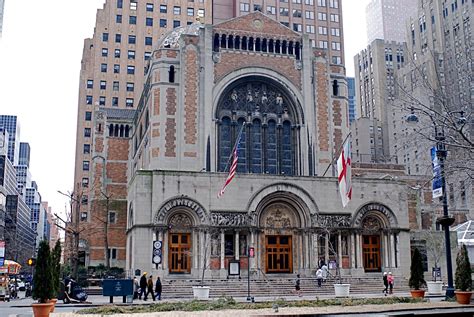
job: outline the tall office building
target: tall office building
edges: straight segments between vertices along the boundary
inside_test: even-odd
[[[4,4],[5,0],[0,0],[0,39],[2,35],[3,26],[3,22],[4,8]]]
[[[348,102],[349,108],[349,122],[353,122],[355,120],[356,116],[356,101],[355,82],[355,78],[353,77],[347,77],[348,91],[348,98],[349,104]]]
[[[370,44],[377,39],[381,39],[386,41],[405,42],[406,33],[404,27],[408,18],[416,12],[417,4],[417,0],[371,0],[366,9],[366,24],[368,44]]]
[[[367,131],[367,135],[360,133],[357,135],[358,141],[353,143],[353,150],[356,155],[356,162],[360,156],[361,162],[393,162],[390,152],[388,127],[389,121],[389,112],[394,99],[397,86],[396,83],[397,73],[405,63],[406,55],[406,44],[386,41],[379,39],[375,39],[369,46],[354,57],[356,101],[358,107],[357,112],[357,119],[364,118],[365,123],[367,118],[372,120],[371,129],[364,129],[361,123],[357,124],[359,128],[354,125],[351,128],[358,130]],[[369,153],[366,149],[370,149]]]
[[[142,98],[149,98],[141,93],[148,84],[144,78],[154,49],[160,45],[166,46],[170,43],[160,43],[160,38],[174,29],[192,24],[199,18],[200,22],[207,25],[256,11],[260,11],[293,30],[306,33],[311,40],[310,46],[323,48],[329,52],[329,63],[344,65],[344,54],[341,5],[339,0],[306,0],[302,3],[283,1],[272,3],[253,1],[238,2],[226,0],[212,2],[202,0],[184,3],[177,1],[166,2],[151,0],[147,2],[136,1],[106,0],[102,9],[98,9],[93,38],[85,39],[80,77],[77,129],[73,211],[70,226],[75,227],[77,222],[84,231],[80,238],[80,254],[81,264],[96,265],[103,263],[107,252],[116,266],[125,266],[126,193],[128,160],[128,144],[132,131],[134,112]],[[107,222],[110,235],[109,252],[105,251],[103,231]],[[94,126],[94,122],[100,121],[105,112],[108,120],[107,126]],[[105,148],[101,148],[105,132],[113,137]],[[106,211],[107,200],[114,201],[114,207]],[[72,237],[66,237],[66,250],[70,245]],[[179,35],[185,28],[180,28],[175,33]],[[346,74],[342,70],[341,79]]]
[[[30,163],[30,147],[29,143],[24,142],[20,142],[19,158],[18,165],[24,165],[28,167],[29,167]]]
[[[15,166],[18,162],[19,156],[19,145],[20,125],[17,116],[9,115],[0,115],[0,126],[2,126],[8,131],[9,135],[9,140],[8,157],[11,163]]]

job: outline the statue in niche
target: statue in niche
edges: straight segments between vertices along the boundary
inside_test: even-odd
[[[283,102],[283,98],[280,93],[278,93],[276,99],[277,112],[280,114],[282,111]]]
[[[261,99],[261,102],[263,105],[267,103],[268,101],[268,99],[266,91],[263,91]]]
[[[220,256],[220,238],[218,234],[216,234],[211,236],[211,255],[214,256]]]
[[[253,98],[251,89],[248,89],[247,96],[247,102],[249,103],[253,102]]]
[[[235,89],[232,91],[231,98],[232,102],[237,103],[238,95],[236,90]]]

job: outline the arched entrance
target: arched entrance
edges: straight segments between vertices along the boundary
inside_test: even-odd
[[[292,207],[287,204],[278,202],[280,203],[272,203],[267,206],[262,213],[260,220],[260,226],[263,230],[262,241],[264,248],[263,262],[266,273],[292,273],[294,264],[293,259],[295,237],[294,236],[294,229],[300,225],[300,221],[297,213]]]
[[[191,234],[192,222],[190,217],[183,213],[177,213],[171,217],[169,221],[169,228],[168,251],[169,255],[168,259],[169,263],[169,273],[173,274],[186,273],[191,273],[191,259],[192,241]]]
[[[377,217],[369,215],[362,220],[362,227],[363,231],[362,240],[362,246],[363,266],[366,272],[381,272],[382,268],[381,251],[381,237],[380,230],[382,229],[382,225]]]

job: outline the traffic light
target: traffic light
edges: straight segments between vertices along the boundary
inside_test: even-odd
[[[29,258],[27,261],[27,265],[30,266],[34,266],[36,263],[36,259],[34,258]]]

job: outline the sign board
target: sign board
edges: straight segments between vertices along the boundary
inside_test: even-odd
[[[0,266],[4,266],[5,262],[4,264],[5,260],[2,256],[0,259]]]
[[[102,282],[102,295],[105,296],[126,296],[133,295],[133,280],[131,279],[104,279]]]
[[[439,267],[433,267],[432,270],[432,277],[435,278],[435,277],[437,278],[441,278],[441,268]]]
[[[337,264],[335,260],[330,260],[328,264],[328,268],[332,270],[337,268]]]
[[[254,247],[249,247],[249,252],[248,256],[252,258],[255,256],[255,252]]]
[[[229,263],[228,274],[231,275],[235,276],[236,275],[240,275],[240,261],[230,261]]]
[[[443,195],[442,188],[442,184],[441,167],[439,163],[438,158],[436,154],[436,147],[432,147],[431,150],[431,156],[433,172],[432,189],[432,197],[435,198],[441,197]]]
[[[162,241],[154,241],[153,244],[153,250],[152,259],[152,263],[157,264],[161,264],[162,262]]]
[[[5,241],[0,241],[0,258],[4,258],[5,256]]]

